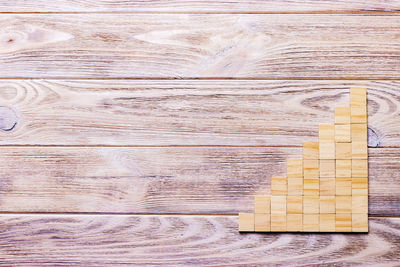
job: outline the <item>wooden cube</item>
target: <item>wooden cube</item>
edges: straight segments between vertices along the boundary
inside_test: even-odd
[[[352,213],[368,213],[368,196],[352,196]]]
[[[367,159],[368,157],[368,149],[367,142],[363,141],[359,142],[360,141],[354,141],[350,144],[352,144],[352,158],[355,159]]]
[[[336,143],[335,146],[336,159],[345,159],[349,160],[352,159],[352,144],[350,143]]]
[[[303,196],[303,213],[312,214],[318,214],[319,212],[319,205],[320,207],[319,200],[319,196]]]
[[[367,107],[365,106],[363,107],[351,107],[351,122],[354,123],[366,123],[367,121]]]
[[[338,232],[351,232],[352,230],[352,215],[351,213],[341,214],[336,213],[335,220],[335,231]]]
[[[308,196],[318,196],[319,194],[319,179],[304,179],[303,191],[303,195]]]
[[[368,178],[352,178],[352,195],[355,196],[368,196]]]
[[[304,170],[303,171],[305,180],[306,179],[310,179],[319,178],[319,160],[305,160],[303,162],[303,166]]]
[[[242,232],[253,232],[255,228],[254,215],[253,213],[239,213],[239,231]]]
[[[367,102],[366,89],[364,88],[352,88],[350,92],[350,96],[351,116],[351,123],[366,123],[367,121]]]
[[[335,124],[350,124],[351,120],[350,121],[351,115],[350,107],[335,107]]]
[[[319,232],[319,214],[303,214],[303,231],[306,232]]]
[[[335,232],[335,223],[336,225],[335,214],[333,213],[331,214],[320,214],[320,232]]]
[[[255,205],[255,209],[254,210],[256,214],[258,213],[263,214],[263,213],[267,214],[271,212],[270,209],[270,196],[266,195],[256,195],[254,201]]]
[[[303,223],[302,222],[303,218],[303,214],[287,214],[287,231],[294,232],[298,232],[302,231],[303,227]]]
[[[270,232],[270,223],[271,217],[270,219],[270,214],[255,213],[255,231],[260,232]]]
[[[352,197],[350,196],[336,196],[336,213],[344,214],[348,213],[352,213]]]
[[[368,160],[366,159],[353,159],[352,162],[352,177],[365,178],[369,177],[368,176]]]
[[[271,214],[271,231],[278,232],[285,232],[286,230],[286,221],[287,215],[285,214]]]
[[[355,232],[368,232],[368,214],[364,213],[366,214],[352,214],[352,231]]]
[[[303,158],[308,160],[309,159],[319,159],[319,143],[317,142],[304,142],[303,145]]]
[[[271,214],[286,214],[286,196],[279,196],[281,195],[276,196],[272,195],[271,198]]]
[[[319,182],[320,182],[320,195],[323,196],[334,196],[336,195],[335,182],[335,178],[321,178]]]
[[[288,178],[302,178],[303,176],[303,160],[301,159],[287,159],[287,174]]]
[[[326,214],[335,213],[336,211],[336,205],[335,196],[320,196],[320,213],[322,214]]]
[[[288,178],[288,195],[303,195],[303,178]]]
[[[335,160],[320,160],[320,165],[319,163],[320,169],[320,177],[323,178],[334,178],[335,176]]]
[[[350,124],[339,124],[335,125],[335,142],[344,142],[348,143],[351,142],[351,129]]]
[[[336,195],[341,196],[351,196],[352,194],[352,179],[350,178],[336,178]]]
[[[367,132],[367,124],[363,123],[361,124],[351,124],[351,137],[352,141],[360,142],[363,141],[367,142],[368,141]]]
[[[320,124],[319,127],[319,141],[326,141],[331,142],[335,140],[335,131],[334,133],[335,128],[333,124]]]
[[[339,178],[344,178],[351,177],[352,173],[352,165],[351,167],[352,161],[350,160],[338,160],[340,159],[336,160],[336,177]]]
[[[319,144],[319,155],[320,159],[335,159],[335,142],[333,141],[321,141]]]
[[[287,179],[286,177],[274,176],[275,177],[271,177],[271,195],[287,195]]]
[[[303,213],[303,197],[301,196],[287,196],[287,213],[290,214],[298,214]]]

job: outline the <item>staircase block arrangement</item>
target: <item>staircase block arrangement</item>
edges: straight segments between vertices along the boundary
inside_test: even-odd
[[[287,165],[286,176],[271,176],[271,195],[258,195],[254,197],[254,213],[239,213],[239,232],[368,232],[368,163],[367,130],[367,92],[365,88],[351,88],[350,93],[350,107],[336,107],[334,111],[334,122],[330,124],[324,123],[319,125],[318,132],[318,142],[304,141],[303,146],[303,153],[297,158],[287,159]]]

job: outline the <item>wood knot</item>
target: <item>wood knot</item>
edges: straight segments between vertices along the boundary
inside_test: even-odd
[[[373,129],[369,128],[368,129],[368,146],[371,147],[379,147],[381,142],[381,141],[378,135]]]
[[[0,130],[7,131],[12,131],[16,126],[18,122],[18,117],[14,110],[8,107],[2,106],[0,106]]]

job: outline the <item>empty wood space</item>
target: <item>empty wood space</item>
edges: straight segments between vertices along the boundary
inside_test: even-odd
[[[0,266],[108,266],[131,265],[147,266],[296,265],[396,265],[400,260],[400,90],[400,1],[335,1],[299,0],[209,1],[180,0],[168,1],[17,0],[0,2],[0,213]],[[252,212],[254,195],[270,190],[271,176],[286,172],[286,159],[301,154],[303,141],[317,141],[318,124],[333,120],[334,106],[347,106],[350,87],[365,87],[368,93],[369,213],[370,232],[366,234],[242,234],[238,232],[237,213]]]

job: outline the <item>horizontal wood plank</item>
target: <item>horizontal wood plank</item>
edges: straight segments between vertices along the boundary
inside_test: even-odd
[[[194,145],[301,146],[304,141],[316,141],[318,136],[318,123],[334,122],[334,106],[349,106],[349,87],[368,87],[369,137],[369,147],[390,146],[400,146],[400,99],[400,81],[228,81],[218,80],[214,81],[116,80],[1,80],[0,85],[0,145],[16,144],[21,145]]]
[[[185,266],[258,265],[312,266],[317,264],[330,265],[397,266],[400,259],[400,218],[369,218],[370,234],[282,234],[266,233],[240,234],[237,229],[237,216],[118,216],[14,215],[10,216],[2,215],[0,219],[1,230],[0,235],[0,266],[110,266],[129,265],[152,266]]]
[[[312,14],[225,14],[221,15],[199,14],[101,14],[48,14],[18,15],[2,14],[0,18],[0,65],[0,78],[20,77],[33,78],[145,78],[308,78],[356,78],[365,79],[390,78],[397,79],[400,74],[400,34],[400,21],[397,16],[391,16]]]
[[[0,193],[1,212],[88,212],[210,214],[232,214],[253,211],[253,196],[265,192],[269,192],[271,175],[285,174],[287,158],[301,155],[301,148],[257,148],[241,147],[237,148],[217,147],[145,147],[139,148],[121,147],[2,147],[0,158],[1,195]],[[400,178],[400,149],[388,148],[370,149],[369,168],[370,172],[369,191],[369,215],[399,216],[400,186],[398,182]]]

